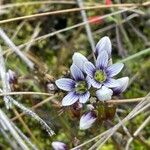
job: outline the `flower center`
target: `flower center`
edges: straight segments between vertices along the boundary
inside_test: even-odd
[[[102,70],[98,70],[95,72],[94,79],[99,82],[104,82],[106,80],[106,76],[105,72],[102,71]]]
[[[87,83],[84,81],[81,81],[77,82],[75,86],[75,90],[78,94],[82,94],[86,92],[87,90]]]

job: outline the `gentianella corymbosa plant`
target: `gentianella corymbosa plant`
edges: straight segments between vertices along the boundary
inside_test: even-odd
[[[89,60],[84,56],[81,54],[77,52],[75,52],[72,58],[73,62],[70,68],[70,78],[63,78],[56,80],[56,84],[58,88],[62,90],[67,92],[65,97],[62,100],[62,105],[63,107],[68,106],[74,108],[74,109],[79,111],[79,109],[82,110],[83,114],[80,118],[81,113],[77,116],[80,117],[79,125],[79,130],[84,130],[90,128],[96,120],[109,119],[110,117],[111,116],[106,114],[115,114],[115,108],[111,107],[107,105],[107,101],[111,100],[114,95],[116,95],[120,94],[125,91],[128,85],[129,78],[128,77],[124,77],[117,79],[114,77],[119,74],[122,69],[123,69],[124,65],[123,63],[118,63],[112,64],[112,46],[109,37],[104,37],[97,43],[96,48],[94,54],[96,59],[94,63]],[[112,111],[114,112],[110,112],[110,110]],[[102,116],[104,115],[105,117]]]

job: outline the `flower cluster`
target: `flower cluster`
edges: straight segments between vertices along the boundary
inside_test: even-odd
[[[112,64],[111,51],[112,53],[112,47],[110,39],[108,37],[104,37],[97,43],[96,48],[94,54],[95,52],[95,59],[96,57],[95,63],[90,62],[86,57],[79,53],[75,52],[72,58],[73,62],[73,63],[70,68],[71,76],[71,78],[63,78],[56,80],[55,84],[56,82],[57,87],[63,90],[68,92],[68,94],[63,98],[62,102],[62,106],[69,106],[78,103],[84,104],[89,102],[90,104],[90,98],[95,96],[97,99],[97,101],[101,101],[103,102],[109,100],[111,100],[113,95],[117,95],[125,91],[127,87],[129,79],[128,77],[124,77],[117,79],[114,78],[122,69],[124,65],[123,63],[118,63]],[[86,129],[90,127],[96,119],[96,115],[93,110],[89,110],[91,111],[87,113],[82,116],[80,120],[80,129]],[[93,96],[93,92],[94,90],[94,94]]]

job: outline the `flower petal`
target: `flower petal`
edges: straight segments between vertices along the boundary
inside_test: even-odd
[[[57,80],[56,79],[55,83],[58,87],[59,88],[65,91],[70,91],[74,88],[75,84],[75,83],[76,82],[71,79],[67,78],[62,78]]]
[[[119,84],[117,80],[115,79],[109,78],[111,79],[107,79],[104,83],[105,86],[111,88],[119,86]]]
[[[71,74],[76,81],[84,80],[84,75],[82,71],[74,64],[72,64],[70,68]]]
[[[90,93],[88,92],[84,93],[86,94],[80,95],[79,102],[82,103],[86,103],[88,100],[90,96]]]
[[[92,86],[95,88],[101,88],[102,84],[98,82],[94,79],[91,79],[90,81]]]
[[[96,121],[97,117],[95,113],[96,112],[91,111],[88,113],[86,113],[83,115],[82,116],[80,119],[80,123],[79,126],[80,130],[84,130],[90,128],[95,121]]]
[[[91,87],[91,81],[90,83],[91,78],[88,76],[87,75],[86,80],[88,89],[92,88]]]
[[[128,77],[123,77],[119,79],[117,79],[117,80],[119,84],[120,85],[112,89],[113,90],[113,94],[116,95],[117,95],[125,91],[128,85],[129,79]]]
[[[62,102],[62,106],[68,106],[74,104],[79,98],[79,96],[74,93],[76,92],[70,92],[63,98]]]
[[[96,68],[95,67],[91,62],[86,62],[84,65],[84,69],[87,75],[91,77],[93,77],[94,72]]]
[[[109,57],[111,56],[112,46],[111,42],[109,38],[110,37],[104,36],[106,37],[101,38],[97,44],[96,47],[96,55],[98,56],[101,51],[106,51],[108,53]]]
[[[52,141],[52,146],[54,150],[67,150],[68,149],[66,144],[62,143],[64,142],[55,141],[53,143]]]
[[[73,64],[74,64],[80,69],[83,71],[84,71],[84,63],[89,61],[88,60],[84,55],[83,55],[77,52],[75,52],[72,58],[73,62]]]
[[[96,91],[96,95],[99,100],[101,101],[105,101],[110,100],[113,94],[113,91],[110,89],[104,86],[102,86],[102,88]]]
[[[96,62],[96,67],[100,69],[103,69],[107,67],[108,63],[108,55],[106,51],[102,51],[98,56]]]
[[[110,66],[106,69],[106,72],[109,77],[112,77],[116,75],[121,71],[124,66],[124,64],[122,63],[118,63],[114,64]]]

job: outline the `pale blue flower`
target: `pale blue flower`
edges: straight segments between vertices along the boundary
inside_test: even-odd
[[[79,126],[80,130],[85,130],[91,127],[96,120],[97,118],[96,113],[93,111],[89,111],[91,112],[86,113],[81,116]]]
[[[104,36],[106,37],[101,38],[98,43],[97,42],[95,53],[97,57],[102,51],[106,51],[108,54],[109,58],[111,58],[112,46],[111,42],[109,38],[110,37]]]
[[[118,81],[112,78],[116,75],[121,71],[124,65],[123,63],[118,63],[108,66],[108,59],[109,59],[108,55],[106,51],[102,51],[98,57],[97,58],[95,67],[91,62],[86,62],[84,66],[84,69],[86,73],[88,76],[89,81],[92,85],[94,87],[99,89],[100,88],[104,85],[105,86],[109,88],[117,87],[118,85]]]
[[[52,142],[52,148],[55,150],[68,150],[67,145],[62,142],[57,141],[53,141],[55,142]]]
[[[70,68],[71,73],[72,77],[72,79],[68,78],[62,78],[55,81],[57,82],[55,82],[57,86],[61,89],[65,91],[66,91],[70,92],[63,98],[62,102],[62,106],[68,106],[73,104],[79,100],[80,103],[86,103],[88,100],[90,96],[90,92],[88,90],[90,89],[91,85],[88,81],[89,81],[88,77],[85,78],[85,77],[82,71],[74,64],[72,64],[72,66]]]

